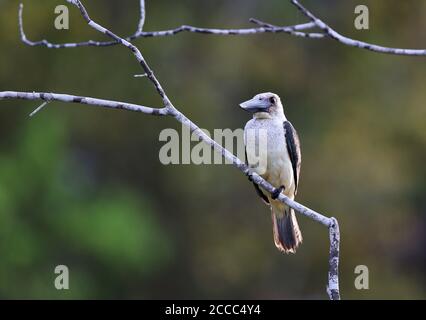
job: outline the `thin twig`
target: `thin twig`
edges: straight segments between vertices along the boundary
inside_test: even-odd
[[[137,31],[135,32],[135,36],[136,35],[142,32],[145,22],[146,11],[145,10],[145,0],[140,0],[140,17],[137,29]]]
[[[50,101],[46,101],[42,103],[42,104],[29,114],[29,117],[32,117],[46,106]]]
[[[311,22],[307,23],[291,26],[286,27],[288,28],[287,33],[288,33],[294,36],[307,38],[318,39],[322,38],[326,36],[326,34],[322,33],[312,33],[300,32],[300,30],[304,30],[314,28],[316,27],[315,23]],[[281,28],[277,26],[269,23],[264,22],[260,20],[254,18],[250,18],[249,21],[262,27],[270,29],[272,31]]]

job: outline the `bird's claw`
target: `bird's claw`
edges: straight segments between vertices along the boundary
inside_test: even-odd
[[[252,182],[253,182],[253,174],[251,170],[249,170],[246,174],[248,178],[249,181]]]
[[[276,189],[272,192],[271,197],[271,198],[275,200],[276,199],[278,198],[281,193],[285,188],[283,185],[278,188],[274,188]]]

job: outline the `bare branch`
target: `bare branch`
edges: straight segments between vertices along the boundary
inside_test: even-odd
[[[311,29],[316,27],[315,23],[311,22],[307,22],[309,23],[305,23],[292,26],[288,26],[289,31],[291,30],[296,31],[300,31],[308,29]],[[262,27],[271,28],[279,28],[279,27],[274,25],[260,20],[255,18],[250,18],[249,21]]]
[[[173,112],[165,108],[153,108],[135,104],[95,98],[56,93],[30,92],[4,91],[0,91],[0,100],[14,99],[27,100],[41,100],[47,102],[54,101],[58,101],[70,103],[77,103],[115,109],[121,109],[130,111],[141,112],[147,114],[163,116],[168,115],[173,117],[181,123],[189,127],[191,131],[195,133],[201,140],[207,143],[214,149],[246,175],[250,175],[252,181],[271,193],[276,189],[256,173],[252,172],[247,165],[238,158],[209,137],[195,124],[175,108]],[[328,227],[333,224],[332,218],[329,218],[287,197],[281,193],[277,199],[281,201],[307,217],[312,219]]]
[[[340,234],[338,222],[335,218],[331,218],[332,222],[329,226],[330,248],[329,257],[329,264],[328,281],[327,292],[331,300],[340,300],[339,281],[338,269],[339,263],[340,241]]]
[[[297,31],[300,30],[304,30],[316,27],[315,23],[311,22],[308,23],[300,24],[292,26],[287,26],[288,30],[287,33],[297,37],[311,38],[315,38],[317,39],[322,38],[326,36],[326,34],[320,33],[308,33]],[[279,29],[280,27],[259,20],[254,18],[250,18],[249,21],[258,25],[265,28],[271,29],[272,30],[270,31]]]
[[[153,37],[159,37],[172,36],[184,32],[217,35],[225,36],[240,35],[240,36],[264,33],[287,33],[297,37],[320,38],[324,37],[326,35],[319,33],[310,33],[296,32],[300,30],[305,30],[316,26],[312,23],[308,23],[286,26],[275,26],[270,24],[255,28],[226,29],[216,28],[203,28],[187,25],[183,25],[173,29],[146,32],[139,28],[143,27],[145,19],[145,10],[144,1],[141,0],[141,18],[138,25],[138,32],[124,39],[127,41],[131,41],[138,38]],[[39,41],[31,41],[26,37],[23,26],[23,4],[20,4],[19,11],[19,27],[21,40],[26,44],[30,46],[43,46],[54,49],[83,47],[88,46],[102,47],[118,45],[119,41],[95,41],[91,40],[83,42],[71,43],[52,43],[44,39]],[[249,20],[253,22],[260,22],[259,20],[253,19]],[[74,4],[73,0],[68,2]]]
[[[113,39],[118,43],[128,48],[133,53],[137,60],[144,70],[147,77],[151,80],[162,99],[164,104],[164,107],[168,109],[174,109],[170,101],[160,83],[154,74],[153,70],[149,67],[141,53],[139,49],[131,43],[115,34],[106,28],[100,25],[91,19],[87,11],[83,5],[79,0],[67,0],[76,6],[80,11],[83,17],[87,22],[89,26]]]
[[[369,50],[374,52],[378,52],[388,54],[400,55],[421,56],[426,56],[426,49],[406,49],[386,47],[373,44],[357,40],[352,39],[342,35],[333,29],[328,25],[308,10],[307,8],[300,4],[298,0],[291,0],[292,3],[307,17],[330,38],[335,40],[345,45],[364,49]]]
[[[250,177],[253,182],[272,194],[276,189],[256,173],[252,172],[248,166],[226,149],[213,140],[194,123],[174,107],[154,73],[147,63],[139,49],[127,40],[120,37],[92,20],[80,0],[67,0],[79,9],[83,17],[91,27],[113,39],[112,44],[122,44],[132,52],[150,80],[154,85],[157,92],[163,100],[164,107],[159,109],[120,102],[61,94],[49,93],[36,93],[14,92],[10,91],[0,92],[0,99],[17,99],[50,101],[55,100],[66,102],[79,103],[141,112],[156,115],[169,115],[190,129],[200,140],[205,142],[246,175]],[[330,236],[330,265],[328,291],[331,299],[340,299],[338,281],[339,237],[338,225],[336,219],[327,217],[298,203],[280,193],[278,199],[303,215],[326,226],[329,230]],[[185,31],[218,34],[249,34],[263,32],[284,32],[301,36],[305,33],[299,31],[314,27],[312,23],[286,27],[277,27],[255,20],[255,23],[265,25],[259,28],[245,29],[202,29],[183,25],[179,31],[173,30],[174,34],[178,32]],[[43,40],[39,43],[29,42],[24,35],[22,24],[22,6],[21,4],[19,19],[22,40],[29,45],[43,45],[52,48],[64,47],[64,45],[53,45]],[[82,46],[82,44],[67,44],[65,47]]]
[[[169,114],[165,108],[153,108],[140,105],[123,102],[87,97],[56,93],[32,92],[3,91],[0,94],[0,100],[12,99],[31,100],[41,100],[47,102],[54,101],[58,101],[70,103],[76,103],[96,106],[115,109],[122,109],[130,111],[141,112],[147,114],[163,116]]]
[[[136,35],[142,32],[145,22],[146,11],[145,10],[145,0],[140,0],[140,17],[137,29],[137,31],[135,32],[135,36]]]
[[[386,47],[352,39],[342,35],[336,31],[323,21],[313,14],[296,0],[289,0],[312,22],[288,26],[278,26],[251,18],[250,21],[259,25],[261,27],[255,28],[225,29],[211,28],[203,28],[187,25],[183,25],[173,29],[145,32],[143,28],[145,21],[145,0],[140,0],[140,18],[138,24],[137,31],[132,35],[124,39],[130,41],[139,38],[172,36],[184,32],[227,36],[238,35],[249,35],[263,33],[286,33],[294,36],[315,39],[331,38],[347,46],[356,47],[380,53],[399,55],[426,56],[426,49],[410,49]],[[25,44],[32,46],[43,46],[56,49],[65,48],[71,48],[89,46],[104,47],[120,44],[116,41],[95,41],[91,40],[83,42],[71,43],[52,43],[44,39],[36,42],[28,40],[24,32],[22,14],[23,6],[21,3],[19,11],[19,27],[21,39]],[[310,33],[300,32],[300,30],[310,29],[316,27],[320,28],[324,33]],[[74,0],[66,0],[74,4]]]

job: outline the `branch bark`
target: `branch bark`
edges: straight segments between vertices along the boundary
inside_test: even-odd
[[[252,172],[249,167],[234,155],[209,137],[194,123],[176,108],[171,102],[161,84],[138,48],[129,41],[120,37],[91,19],[86,9],[79,0],[66,0],[77,7],[89,26],[111,38],[113,43],[122,45],[131,51],[160,96],[163,102],[163,108],[153,108],[140,105],[94,98],[54,93],[4,91],[0,93],[0,100],[8,99],[41,100],[47,102],[58,101],[85,104],[89,105],[140,112],[151,115],[170,116],[189,128],[191,132],[197,135],[200,140],[208,144],[225,158],[255,183],[272,194],[276,189],[256,173]],[[339,250],[340,237],[338,224],[336,218],[330,218],[280,194],[277,199],[288,205],[301,214],[329,228],[330,246],[329,267],[327,291],[331,299],[340,299],[338,276]],[[23,5],[20,4],[19,19],[22,41],[29,45],[44,45],[50,48],[57,48],[44,40],[38,43],[31,42],[27,40],[23,31],[22,14]],[[294,33],[312,27],[312,21],[310,23],[288,27],[281,27],[282,32]],[[273,27],[256,19],[255,23],[265,25],[256,29],[244,29],[247,30],[264,30],[261,32],[272,32]],[[143,27],[143,23],[138,23],[138,30]],[[145,10],[141,15],[145,20]],[[89,41],[88,43],[96,43]]]

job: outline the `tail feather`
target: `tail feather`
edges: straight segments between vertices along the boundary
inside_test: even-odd
[[[285,213],[277,212],[273,207],[272,211],[273,231],[275,246],[281,251],[285,253],[294,253],[299,245],[302,241],[302,235],[293,209],[286,206],[284,212]]]

